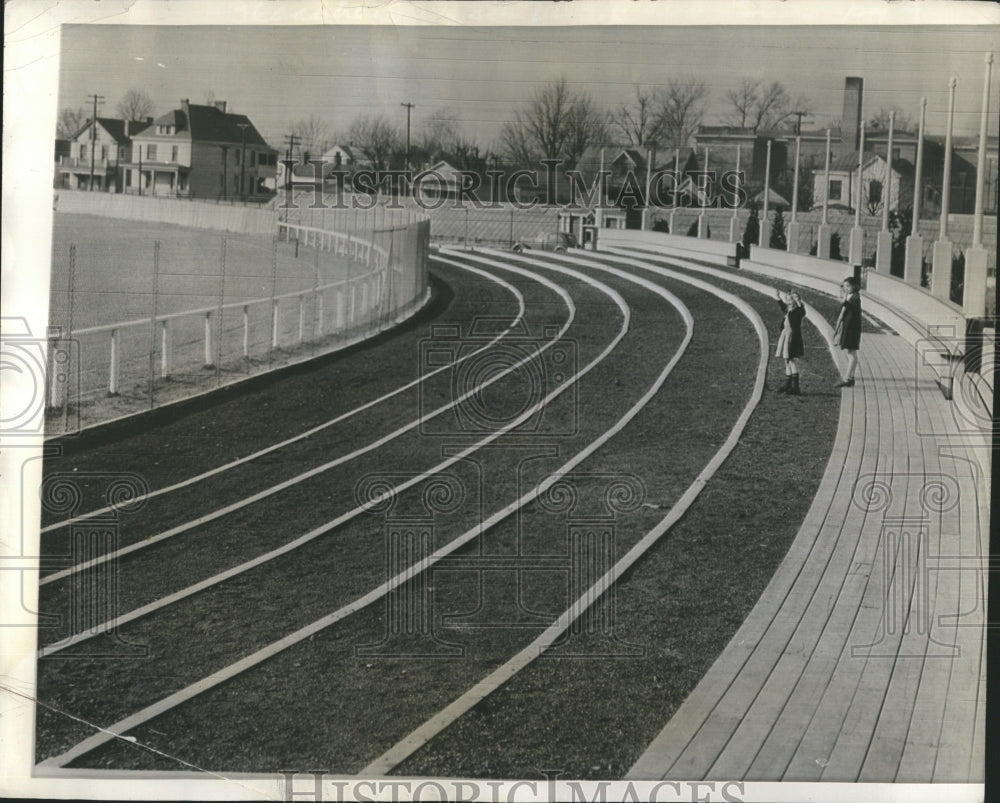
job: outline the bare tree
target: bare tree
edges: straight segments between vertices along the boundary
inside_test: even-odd
[[[147,93],[133,87],[125,93],[117,106],[117,113],[120,118],[129,121],[139,121],[144,120],[151,115],[154,108],[153,101]]]
[[[607,116],[599,111],[588,94],[582,94],[577,96],[567,115],[568,129],[564,151],[565,169],[570,170],[575,168],[578,161],[589,145],[604,142],[607,132]]]
[[[357,118],[352,122],[348,130],[348,138],[367,153],[373,163],[373,167],[377,170],[383,170],[387,168],[392,155],[400,150],[401,144],[401,137],[398,131],[389,121],[385,115],[370,116],[366,115]]]
[[[526,110],[515,112],[515,119],[504,127],[501,136],[501,144],[513,162],[527,165],[541,158],[563,159],[567,168],[571,170],[587,146],[600,140],[604,132],[604,119],[587,93],[577,93],[571,90],[563,78],[536,91],[534,99]]]
[[[916,132],[917,128],[912,117],[897,106],[883,107],[871,118],[867,124],[870,129],[887,131],[889,127],[889,121],[890,113],[894,113],[894,131]]]
[[[313,157],[321,156],[326,150],[331,138],[330,129],[327,123],[314,113],[307,118],[298,120],[292,127],[292,134],[298,138],[302,149],[303,158],[304,162]]]
[[[666,146],[677,148],[686,146],[700,125],[704,115],[705,105],[708,95],[708,88],[704,83],[691,79],[675,79],[656,92],[657,121],[662,131],[663,142]]]
[[[205,105],[212,106],[216,103],[216,94],[214,90],[209,89],[204,91],[204,101]]]
[[[457,145],[462,142],[462,126],[457,113],[452,109],[443,107],[434,111],[423,121],[418,142],[420,148],[430,154],[439,151],[451,152],[455,150]]]
[[[745,79],[737,89],[728,91],[724,97],[729,108],[726,120],[729,124],[743,128],[749,128],[755,132],[776,128],[791,118],[797,116],[796,112],[810,113],[812,108],[811,103],[804,97],[792,99],[784,85],[777,81],[766,84],[750,79]]]
[[[620,105],[610,116],[609,127],[617,134],[621,135],[623,144],[631,146],[640,146],[658,144],[662,137],[662,122],[656,113],[655,97],[653,93],[635,84],[634,89],[635,97],[632,102]]]
[[[75,109],[68,107],[64,107],[59,114],[57,122],[57,138],[64,139],[72,139],[80,132],[89,121],[89,116],[86,110],[82,107]]]

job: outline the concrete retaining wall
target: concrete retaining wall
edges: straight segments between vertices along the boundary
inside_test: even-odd
[[[165,223],[197,228],[204,228],[243,234],[274,234],[277,219],[274,211],[255,207],[217,204],[203,201],[63,190],[54,193],[54,210],[61,212],[96,215],[128,220]]]

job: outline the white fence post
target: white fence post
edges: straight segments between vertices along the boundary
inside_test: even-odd
[[[298,300],[299,313],[298,318],[299,319],[298,326],[298,343],[301,344],[304,339],[304,295],[299,293]]]
[[[324,306],[323,301],[323,295],[322,291],[317,290],[315,297],[315,308],[316,312],[315,329],[315,338],[319,339],[322,335],[323,329]]]
[[[60,380],[60,375],[67,376],[60,371],[56,356],[61,338],[57,335],[49,338],[49,348],[48,352],[49,362],[49,406],[55,408],[61,408],[64,402],[68,383]]]
[[[119,374],[120,368],[119,337],[119,329],[112,329],[110,335],[109,385],[108,390],[109,395],[116,396],[119,392]]]
[[[277,299],[273,299],[272,320],[272,329],[271,348],[275,350],[278,346],[279,322],[279,303]]]
[[[168,326],[168,319],[161,320],[161,378],[168,378],[170,366],[170,348]]]
[[[243,355],[244,359],[249,359],[249,316],[248,309],[249,305],[243,305]]]
[[[212,367],[212,354],[211,331],[211,312],[206,312],[204,320],[204,367]]]

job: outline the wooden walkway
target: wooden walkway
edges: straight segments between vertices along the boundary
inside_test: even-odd
[[[656,779],[860,782],[982,782],[984,771],[986,565],[990,484],[985,434],[964,432],[953,403],[945,400],[909,344],[894,334],[864,336],[857,386],[844,390],[838,437],[820,489],[790,551],[750,615],[710,670],[630,771],[629,779]]]

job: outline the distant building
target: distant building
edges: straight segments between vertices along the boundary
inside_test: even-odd
[[[893,160],[891,172],[885,157],[866,151],[860,174],[861,206],[862,213],[868,215],[881,215],[888,192],[890,212],[912,206],[914,166],[906,160]],[[813,169],[813,208],[821,207],[826,199],[828,208],[854,211],[857,204],[859,175],[859,153],[855,151],[839,158],[831,165],[827,184],[825,168]]]
[[[372,169],[373,161],[366,152],[350,143],[346,145],[335,145],[327,150],[321,157],[326,163],[325,171],[355,169]]]
[[[229,199],[266,196],[274,189],[278,152],[268,145],[246,115],[227,113],[225,100],[211,105],[195,105],[184,99],[178,108],[156,118],[149,127],[134,136],[130,161],[125,166],[125,192],[165,196]]]
[[[119,119],[98,117],[95,121],[91,120],[73,137],[68,140],[57,140],[56,159],[56,186],[73,189],[90,189],[113,192],[122,192],[122,168],[129,158],[131,143],[131,136],[152,124],[152,118],[142,121],[127,121]]]

